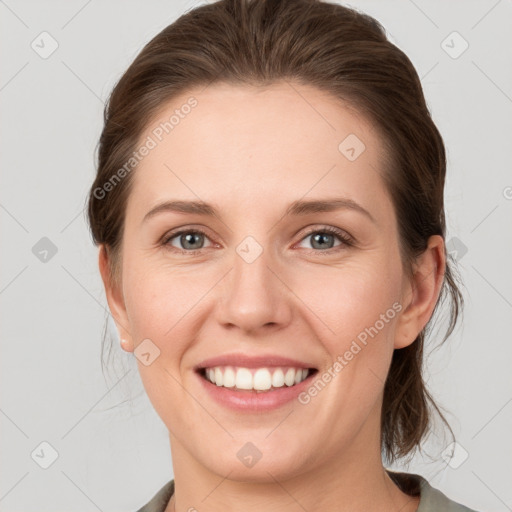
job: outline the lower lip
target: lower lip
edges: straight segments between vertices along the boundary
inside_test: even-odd
[[[312,379],[317,372],[314,372],[303,381],[298,384],[288,387],[286,385],[271,391],[258,392],[254,391],[237,390],[216,385],[212,383],[198,373],[196,374],[201,383],[204,388],[216,402],[226,407],[239,411],[258,412],[276,409],[293,400],[310,385]]]

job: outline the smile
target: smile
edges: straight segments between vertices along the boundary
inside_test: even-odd
[[[219,387],[231,388],[235,390],[252,390],[258,392],[266,392],[275,390],[284,387],[292,387],[300,383],[316,370],[308,368],[280,367],[270,367],[250,368],[231,366],[214,366],[216,367],[203,368],[200,373],[205,379]]]
[[[239,412],[254,413],[269,412],[277,409],[296,400],[298,395],[307,388],[315,377],[319,370],[310,363],[312,356],[301,360],[277,354],[270,354],[226,353],[202,361],[194,367],[200,388],[220,406]]]

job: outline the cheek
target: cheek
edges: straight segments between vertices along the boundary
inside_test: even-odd
[[[318,376],[326,385],[312,385],[300,402],[311,408],[312,414],[322,425],[327,425],[334,439],[342,431],[348,436],[358,429],[371,410],[375,407],[382,392],[392,356],[395,325],[401,308],[400,298],[401,269],[400,265],[384,258],[371,264],[351,263],[337,269],[325,267],[323,279],[320,270],[301,284],[296,295],[306,298],[307,308],[315,314],[307,313],[319,341],[328,354],[330,361]],[[351,411],[344,414],[333,414],[333,411]]]
[[[162,341],[167,340],[164,346],[178,348],[178,332],[186,325],[190,323],[190,318],[193,317],[194,309],[211,286],[204,273],[185,271],[181,272],[179,268],[171,268],[165,265],[153,265],[142,259],[132,265],[127,265],[126,277],[123,288],[125,295],[126,307],[133,333],[139,340],[146,338]]]
[[[197,317],[204,303],[201,299],[211,287],[210,279],[201,272],[187,272],[161,264],[155,266],[143,257],[137,262],[127,262],[126,278],[123,286],[128,317],[135,347],[144,340],[149,339],[157,346],[160,352],[157,358],[147,366],[137,361],[140,376],[148,397],[157,412],[166,424],[170,418],[175,418],[176,427],[181,421],[179,411],[190,407],[190,399],[184,391],[183,386],[182,364],[189,348],[197,334],[196,330],[202,322]]]
[[[364,342],[365,334],[368,339],[378,338],[384,344],[391,343],[397,315],[397,301],[400,296],[401,266],[385,256],[373,259],[347,261],[343,266],[335,267],[327,265],[321,265],[309,272],[307,278],[295,279],[292,285],[298,296],[302,298],[310,312],[308,314],[315,326],[316,333],[331,356],[342,353],[349,348],[351,341],[358,338]]]

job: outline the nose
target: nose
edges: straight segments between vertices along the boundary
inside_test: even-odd
[[[247,261],[236,252],[234,256],[233,267],[226,277],[217,306],[217,317],[219,321],[225,328],[232,329],[237,328],[247,333],[262,334],[281,329],[287,326],[290,322],[292,314],[292,294],[285,284],[286,280],[279,270],[277,264],[269,257],[267,252],[265,250],[252,262]]]

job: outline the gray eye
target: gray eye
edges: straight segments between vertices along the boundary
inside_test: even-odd
[[[180,242],[184,249],[189,249],[193,250],[202,248],[204,241],[204,235],[197,233],[189,233],[180,235]]]
[[[190,251],[199,250],[205,247],[205,241],[209,239],[205,234],[200,231],[192,230],[185,230],[171,235],[165,243],[182,251]]]
[[[341,236],[335,233],[331,233],[325,230],[320,230],[314,231],[305,236],[301,242],[303,245],[305,241],[309,241],[309,246],[302,246],[309,250],[311,248],[319,251],[331,249],[338,245],[342,244]]]
[[[334,235],[319,232],[309,236],[312,241],[313,248],[318,249],[328,249],[334,247],[334,239],[335,239]]]

